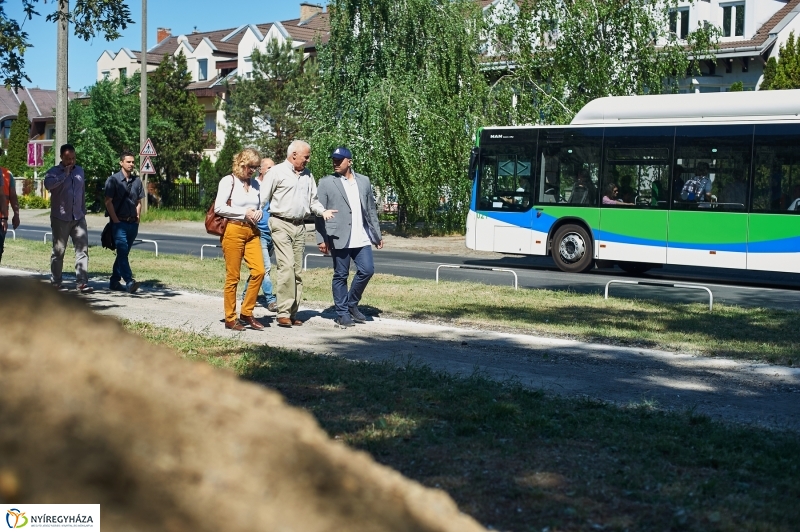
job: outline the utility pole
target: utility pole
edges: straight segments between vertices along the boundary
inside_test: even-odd
[[[147,131],[148,122],[147,107],[147,0],[142,0],[142,18],[141,25],[142,29],[141,60],[141,79],[140,102],[140,152],[142,151],[148,138]],[[145,193],[142,203],[142,214],[146,213],[148,209],[148,174],[142,174],[142,180]],[[140,166],[141,164],[141,155],[140,157]]]
[[[56,133],[54,147],[56,164],[60,164],[60,146],[67,143],[67,126],[68,88],[68,49],[69,23],[67,17],[69,13],[69,0],[59,0],[59,18],[57,22],[57,70],[56,89],[57,93],[56,112]]]

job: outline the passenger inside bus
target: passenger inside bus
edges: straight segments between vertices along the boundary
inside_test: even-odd
[[[614,183],[608,183],[605,188],[605,194],[602,199],[602,204],[605,205],[619,206],[622,205],[633,205],[633,203],[628,203],[618,199],[619,191],[618,186]]]
[[[572,189],[569,202],[573,204],[577,204],[596,205],[596,189],[589,176],[588,171],[582,168],[577,170],[575,183]]]
[[[696,168],[695,175],[685,183],[681,192],[680,196],[683,201],[694,202],[700,202],[711,201],[711,194],[712,182],[709,176],[709,165],[705,162],[698,162]]]
[[[510,197],[502,197],[501,200],[507,205],[512,207],[525,209],[529,207],[531,203],[531,190],[529,178],[528,176],[519,176],[519,180],[515,195]]]
[[[685,183],[684,178],[683,180],[682,175],[685,171],[683,166],[677,163],[673,168],[673,180],[672,193],[673,201],[677,202],[680,197],[681,192]]]
[[[789,211],[800,211],[800,185],[794,185],[791,196],[794,198],[787,209]]]

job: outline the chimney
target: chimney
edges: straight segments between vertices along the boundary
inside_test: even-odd
[[[300,4],[300,25],[312,18],[316,15],[323,12],[323,8],[321,5],[304,2]]]
[[[157,43],[160,43],[167,38],[171,36],[171,29],[167,28],[157,28]]]

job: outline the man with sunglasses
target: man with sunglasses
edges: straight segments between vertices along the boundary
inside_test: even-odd
[[[375,272],[371,246],[381,249],[383,244],[372,187],[368,177],[352,170],[352,153],[345,147],[337,147],[331,155],[334,173],[321,179],[318,188],[318,199],[325,208],[337,213],[333,218],[324,221],[317,218],[317,240],[319,251],[332,254],[334,271],[332,282],[333,299],[337,315],[334,323],[343,328],[351,327],[356,323],[364,323],[367,317],[357,308],[368,282]],[[351,260],[356,266],[356,273],[348,290],[347,283]]]
[[[133,153],[125,150],[120,156],[119,162],[121,170],[107,178],[104,190],[106,213],[111,219],[112,225],[112,233],[116,248],[116,258],[114,263],[110,280],[110,289],[124,291],[133,294],[138,290],[139,284],[133,277],[128,258],[130,249],[138,234],[139,223],[141,208],[141,201],[144,197],[144,190],[142,182],[139,177],[133,174],[135,159]]]

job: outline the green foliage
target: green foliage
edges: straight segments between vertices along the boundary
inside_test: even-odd
[[[779,60],[772,57],[768,60],[764,70],[764,77],[760,86],[760,90],[772,90],[795,89],[800,88],[800,38],[796,38],[793,30],[784,44],[779,47]]]
[[[25,102],[22,102],[19,108],[17,117],[12,124],[7,149],[7,153],[2,163],[11,173],[18,176],[22,176],[28,168],[27,163],[27,144],[29,139],[30,125],[28,118],[28,111]]]
[[[139,90],[140,78],[137,72],[129,78],[122,78],[114,81],[101,80],[87,90],[88,99],[72,100],[68,107],[68,141],[76,147],[77,163],[83,167],[88,179],[96,178],[104,179],[119,169],[119,154],[126,149],[136,153],[139,140]]]
[[[668,92],[677,92],[678,85],[688,71],[697,71],[697,64],[690,61],[690,57],[712,57],[719,31],[713,26],[699,28],[689,34],[684,42],[669,30],[669,10],[676,7],[677,1],[646,0],[598,2],[587,0],[564,2],[560,0],[522,0],[518,12],[508,9],[495,12],[504,30],[488,32],[486,44],[492,55],[514,63],[515,69],[499,69],[487,105],[487,121],[500,124],[540,123],[551,124],[567,124],[577,111],[590,101],[598,97]]]
[[[72,11],[67,13],[67,18],[72,25],[75,35],[86,41],[93,39],[100,32],[108,42],[121,37],[121,31],[134,22],[130,16],[130,12],[124,0],[75,0]],[[23,31],[24,22],[40,14],[35,10],[40,0],[22,0],[22,23],[15,19],[7,17],[3,9],[3,2],[0,2],[0,80],[6,86],[19,87],[24,80],[30,81],[25,72],[24,56],[26,49],[32,46],[27,32]],[[61,15],[58,10],[60,2],[51,2],[54,11],[47,15],[46,19],[51,22],[58,20]],[[42,3],[47,4],[46,0]]]
[[[319,177],[332,172],[328,155],[333,147],[344,143],[353,151],[355,170],[370,176],[379,195],[396,194],[398,199],[398,227],[402,230],[422,223],[425,227],[444,231],[463,230],[467,209],[470,182],[465,177],[471,141],[482,118],[484,98],[487,88],[478,60],[480,43],[478,39],[483,20],[477,5],[470,0],[409,0],[405,2],[360,0],[335,0],[330,3],[331,35],[328,44],[319,53],[321,85],[307,130],[317,154],[312,159],[312,171]]]
[[[744,91],[744,86],[742,81],[737,81],[732,84],[729,89],[729,92],[739,92]]]
[[[203,194],[202,201],[203,204],[211,201],[211,198],[215,197],[220,177],[209,157],[204,156],[201,162],[198,170],[201,189]]]
[[[148,75],[148,127],[149,135],[157,149],[158,157],[153,160],[156,167],[157,177],[164,179],[175,179],[187,173],[194,174],[199,164],[205,143],[203,135],[204,125],[204,111],[194,94],[186,90],[192,79],[187,67],[186,58],[181,51],[177,56],[166,55],[155,71]]]
[[[225,140],[223,147],[218,156],[217,160],[214,165],[218,179],[231,173],[233,162],[233,156],[242,150],[241,142],[232,130],[229,129],[226,133]],[[216,184],[213,187],[216,194]]]
[[[21,209],[43,209],[50,208],[50,200],[39,196],[33,195],[19,195],[18,198],[19,205]]]
[[[282,159],[290,143],[297,138],[303,123],[309,119],[309,102],[318,86],[318,71],[314,60],[303,63],[303,51],[293,48],[290,42],[282,44],[275,40],[269,40],[264,53],[254,49],[251,58],[253,68],[252,77],[238,79],[231,88],[231,96],[225,107],[228,122],[244,142],[257,148],[265,156],[269,156],[276,160]]]
[[[769,58],[764,68],[763,73],[763,78],[758,90],[770,90],[774,80],[777,69],[777,60],[774,56]]]

